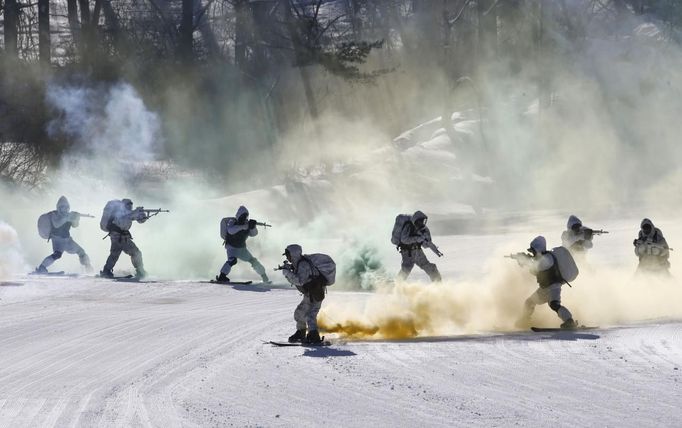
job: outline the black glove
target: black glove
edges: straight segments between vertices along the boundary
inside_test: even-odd
[[[636,239],[634,240],[633,241],[633,245],[636,246],[638,245],[639,241],[640,240]]]
[[[584,233],[584,238],[588,240],[592,238],[593,234],[593,229],[588,228],[585,228],[583,229]]]
[[[250,229],[254,229],[257,225],[257,221],[253,219],[250,219],[248,222],[248,228]]]

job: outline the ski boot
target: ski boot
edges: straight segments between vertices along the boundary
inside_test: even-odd
[[[578,328],[578,323],[571,318],[567,320],[563,323],[560,326],[561,329],[569,330],[573,330],[577,328]]]
[[[266,274],[263,274],[261,278],[262,278],[262,283],[265,284],[272,284],[272,282],[268,277]]]
[[[304,329],[302,330],[298,330],[292,335],[288,338],[288,342],[292,343],[301,342],[306,339],[306,330]]]
[[[230,281],[230,280],[225,274],[221,272],[218,276],[215,277],[216,282],[223,283],[229,283]]]
[[[309,344],[318,344],[322,342],[322,340],[317,330],[313,330],[309,332],[304,340],[302,340],[302,343]]]
[[[146,271],[142,268],[137,268],[136,270],[135,277],[137,280],[141,280],[145,278],[147,275]]]
[[[100,272],[99,276],[103,278],[113,278],[114,276],[112,270],[108,270],[104,269]]]
[[[48,274],[48,271],[46,267],[45,268],[42,264],[35,268],[35,270],[34,273],[39,274]]]

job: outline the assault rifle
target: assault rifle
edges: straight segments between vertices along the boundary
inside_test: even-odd
[[[533,256],[527,253],[521,252],[517,253],[503,256],[506,258],[510,258],[518,261],[519,260],[526,260],[532,258]]]
[[[434,242],[428,241],[428,240],[423,242],[423,246],[424,246],[432,250],[438,257],[442,257],[443,255],[443,253],[439,251],[439,250],[435,244],[432,243]]]
[[[76,212],[71,212],[77,214],[81,217],[86,218],[95,218],[95,216],[89,214],[85,214]]]
[[[257,226],[266,227],[271,227],[273,226],[264,222],[258,222],[257,220],[256,224]]]
[[[591,232],[592,235],[597,235],[608,234],[609,232],[602,229],[597,230],[586,228],[585,229],[590,232]]]
[[[146,218],[148,218],[159,214],[160,213],[167,213],[171,212],[169,210],[159,209],[144,209],[140,207],[135,210],[136,211],[141,211],[145,213]]]
[[[293,265],[287,261],[284,261],[282,265],[278,265],[277,267],[272,270],[276,271],[283,270],[288,270],[292,271],[293,269]]]

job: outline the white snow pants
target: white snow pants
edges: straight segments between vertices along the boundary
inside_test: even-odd
[[[321,308],[322,301],[316,302],[317,301],[312,301],[308,295],[304,295],[302,300],[296,308],[294,314],[294,318],[296,322],[296,326],[297,330],[306,330],[306,325],[308,331],[318,330],[317,321],[317,316]]]
[[[232,266],[236,265],[238,259],[250,263],[255,272],[259,274],[263,279],[267,278],[266,272],[263,266],[249,251],[246,247],[238,248],[226,246],[227,260],[219,271],[227,276],[230,273]]]
[[[90,262],[89,258],[83,249],[70,237],[66,238],[58,237],[52,237],[51,239],[53,251],[53,254],[49,255],[40,264],[46,268],[53,264],[57,259],[61,258],[63,252],[66,252],[70,254],[76,254],[79,256],[79,260],[82,265],[89,268],[90,266]]]
[[[554,309],[559,317],[564,322],[572,318],[572,315],[567,308],[560,304],[561,300],[561,288],[562,284],[556,283],[544,288],[539,288],[525,301],[525,316],[529,318],[532,314],[536,305],[554,302],[559,305],[558,309]]]

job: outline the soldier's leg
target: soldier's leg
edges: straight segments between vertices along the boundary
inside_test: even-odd
[[[441,276],[435,264],[430,262],[427,258],[422,249],[417,249],[414,255],[415,264],[425,271],[433,283],[434,282],[441,282]]]
[[[247,248],[244,248],[239,251],[238,258],[247,262],[250,263],[254,271],[262,278],[264,282],[268,282],[269,280],[264,267],[250,252]]]
[[[306,316],[310,308],[311,302],[308,296],[304,295],[301,301],[294,311],[294,319],[296,322],[296,326],[297,330],[301,330],[306,331],[307,320]]]
[[[521,319],[529,320],[533,313],[536,306],[540,304],[547,303],[549,297],[546,289],[539,288],[532,294],[527,298],[524,304],[524,311]]]
[[[57,260],[61,258],[63,253],[65,249],[65,243],[63,239],[55,236],[52,240],[53,253],[45,258],[41,263],[41,264],[38,268],[39,272],[41,266],[45,269],[51,265]]]
[[[142,256],[141,252],[132,239],[124,239],[122,245],[122,250],[131,257],[131,262],[136,270],[136,276],[141,277],[146,275],[144,268]]]
[[[410,273],[413,268],[415,263],[413,253],[414,255],[414,250],[402,250],[401,253],[402,260],[401,265],[401,269],[398,275],[398,280],[405,280]]]
[[[91,269],[90,260],[88,256],[85,252],[83,248],[78,245],[72,238],[69,238],[65,245],[65,251],[70,254],[77,254],[79,258],[80,264],[87,269]]]
[[[108,273],[112,272],[115,265],[119,258],[122,251],[121,239],[115,235],[110,237],[111,242],[110,253],[109,257],[107,259],[103,268],[103,272]]]
[[[220,271],[220,272],[226,276],[230,273],[232,266],[236,265],[238,260],[236,254],[238,253],[237,249],[230,247],[226,247],[227,259]]]
[[[305,317],[307,323],[308,331],[317,331],[318,329],[317,320],[317,316],[321,308],[322,301],[311,301],[309,306]]]
[[[572,315],[570,311],[565,307],[561,305],[561,284],[553,284],[548,288],[549,298],[549,305],[552,310],[556,312],[560,319],[565,322],[572,319]]]

